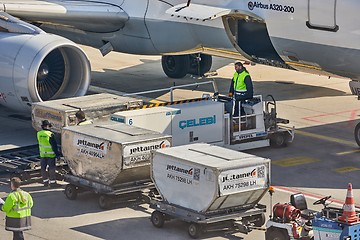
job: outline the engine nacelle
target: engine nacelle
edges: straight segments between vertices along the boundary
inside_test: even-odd
[[[85,95],[90,84],[91,74],[91,70],[90,63],[85,53],[74,43],[60,36],[45,33],[35,34],[21,34],[5,32],[0,32],[0,104],[6,107],[23,112],[31,112],[31,102],[36,102]]]

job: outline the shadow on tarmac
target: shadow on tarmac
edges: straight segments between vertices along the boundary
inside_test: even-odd
[[[353,130],[358,120],[353,120],[298,129],[293,143],[284,148],[274,148],[270,147],[246,151],[259,156],[270,158],[272,162],[272,185],[299,188],[321,188],[330,190],[335,189],[345,189],[349,181],[354,183],[354,190],[360,188],[355,184],[358,182],[360,169],[359,152],[341,155],[341,153],[359,150],[353,138]],[[72,228],[73,230],[104,239],[119,239],[113,237],[127,231],[127,236],[131,236],[135,239],[151,239],[148,233],[154,233],[158,240],[171,238],[180,240],[189,239],[187,232],[188,224],[177,220],[166,222],[163,229],[158,229],[152,226],[148,209],[138,205],[125,205],[113,207],[119,212],[125,208],[129,208],[146,213],[147,217],[126,218]],[[103,212],[98,205],[98,195],[87,193],[80,194],[77,200],[71,201],[66,198],[62,190],[58,189],[54,190],[32,185],[23,187],[24,190],[32,192],[35,203],[33,210],[33,215],[42,219],[78,216],[80,215]],[[218,236],[228,239],[243,239],[241,234],[234,235],[230,233],[220,232],[211,232],[203,234],[201,239],[206,239]],[[0,191],[9,192],[9,185],[1,180]],[[353,167],[355,171],[343,172],[336,171],[345,167]],[[135,226],[142,226],[141,230]]]
[[[93,71],[92,74],[92,85],[98,87],[130,93],[140,92],[166,88],[199,82],[203,82],[211,80],[215,80],[220,94],[227,95],[229,91],[230,83],[230,79],[217,77],[200,79],[190,76],[189,75],[182,79],[173,79],[162,76],[158,77],[155,75],[146,76],[146,73],[141,79],[137,76],[141,74],[137,72],[135,77],[133,67],[122,69],[117,71],[112,69],[104,69],[105,73]],[[345,92],[324,87],[314,86],[279,80],[271,81],[256,81],[256,78],[253,82],[255,95],[263,95],[263,97],[272,93],[277,101],[302,99],[322,97],[343,96],[348,94]],[[193,86],[184,89],[208,92],[214,92],[213,88],[211,84],[206,84],[208,85]],[[146,97],[153,98],[157,98],[168,92],[162,92],[160,93],[153,93],[145,95]],[[146,79],[153,79],[159,78],[155,81],[149,81]]]
[[[32,215],[43,219],[50,218],[54,218],[78,216],[84,214],[103,212],[109,210],[124,208],[129,208],[148,213],[146,208],[139,206],[145,202],[143,201],[120,202],[113,204],[110,208],[105,210],[100,208],[98,204],[98,200],[100,195],[88,192],[79,193],[76,200],[71,200],[67,199],[64,193],[64,189],[66,185],[62,185],[62,187],[53,189],[42,186],[42,184],[33,184],[29,185],[24,185],[20,187],[25,191],[30,192],[34,202],[34,205],[32,209]],[[6,196],[10,191],[9,177],[2,177],[0,183],[0,192],[7,193],[3,196],[1,196],[5,201]],[[117,198],[121,201],[121,196]],[[60,180],[59,183],[63,183]]]
[[[330,88],[313,86],[301,84],[282,82],[284,81],[266,81],[256,82],[256,79],[254,82],[254,94],[256,95],[260,94],[264,97],[269,94],[272,94],[277,101],[292,100],[306,99],[310,98],[327,97],[344,96],[348,94],[342,91],[336,90]],[[272,92],[272,89],[275,89],[273,90],[276,94]]]
[[[331,124],[324,124],[319,126],[300,129],[295,130],[295,138],[293,143],[283,148],[276,148],[270,147],[246,151],[246,152],[260,156],[270,158],[272,163],[271,176],[273,185],[278,186],[302,188],[344,189],[350,181],[354,184],[354,189],[360,189],[359,180],[360,169],[359,154],[359,148],[354,139],[354,128],[358,120],[346,121]]]
[[[182,240],[187,239],[193,239],[187,234],[188,228],[188,223],[178,220],[173,220],[169,221],[164,224],[163,228],[157,228],[153,226],[150,220],[150,217],[137,217],[135,218],[129,218],[116,220],[72,228],[73,230],[77,231],[93,236],[97,237],[101,239],[114,239],[114,236],[123,232],[126,232],[126,235],[132,237],[132,239],[153,239],[149,234],[156,236],[156,240],[165,240],[169,238]],[[226,239],[233,240],[240,240],[245,238],[233,235],[232,232],[220,231],[215,231],[213,232],[207,232],[202,234],[198,239],[207,239],[220,236]],[[144,226],[140,229],[135,226]],[[119,236],[117,239],[121,239]],[[237,235],[242,235],[238,233]]]

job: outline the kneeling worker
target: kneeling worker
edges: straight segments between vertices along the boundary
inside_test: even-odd
[[[75,115],[77,119],[77,125],[82,125],[91,124],[94,123],[90,120],[86,120],[85,113],[81,110],[79,110]]]
[[[233,116],[235,117],[239,116],[239,111],[241,111],[241,115],[245,114],[243,108],[239,109],[239,103],[243,102],[245,100],[254,98],[253,97],[253,87],[252,80],[249,73],[246,69],[241,62],[236,62],[235,65],[235,72],[231,82],[231,84],[229,92],[229,97],[233,97],[233,101],[235,105]]]

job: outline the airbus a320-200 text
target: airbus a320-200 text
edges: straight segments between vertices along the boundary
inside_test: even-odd
[[[260,2],[250,2],[248,3],[248,7],[251,11],[252,10],[255,8],[267,9],[281,12],[285,12],[294,13],[295,11],[294,7],[292,6],[290,6],[278,4],[273,3],[269,4],[264,4]]]

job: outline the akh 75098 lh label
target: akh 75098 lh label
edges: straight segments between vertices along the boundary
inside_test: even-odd
[[[220,193],[222,195],[227,195],[250,190],[260,189],[265,187],[267,183],[266,178],[267,180],[267,174],[265,165],[261,165],[259,166],[249,167],[240,169],[232,170],[225,171],[220,174],[218,179],[219,183]]]

